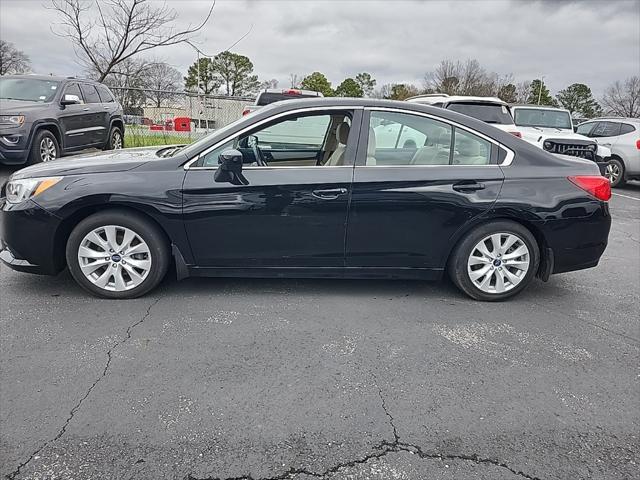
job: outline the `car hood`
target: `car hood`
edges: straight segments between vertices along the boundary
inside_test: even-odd
[[[84,154],[50,162],[37,164],[20,170],[12,175],[13,179],[71,175],[91,173],[99,173],[125,171],[136,168],[150,161],[162,159],[162,151],[167,149],[167,146],[134,148],[113,151]]]
[[[48,107],[49,103],[26,101],[13,100],[5,99],[0,99],[0,114],[22,114],[26,112],[37,110],[42,110]]]

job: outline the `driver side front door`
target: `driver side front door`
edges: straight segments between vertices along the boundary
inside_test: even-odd
[[[265,275],[277,275],[279,270],[287,274],[304,276],[307,269],[313,269],[316,276],[320,268],[332,275],[343,271],[346,225],[357,139],[359,134],[362,109],[342,109],[337,110],[307,111],[288,114],[279,121],[251,127],[202,153],[198,161],[188,168],[183,187],[183,218],[196,266],[204,270],[203,274],[213,274],[217,271],[229,275],[232,269],[244,275]],[[243,174],[249,184],[215,183],[214,178],[219,154],[231,147],[242,151],[244,158]],[[351,124],[343,162],[338,165],[322,165],[337,143],[331,138],[341,117]],[[247,136],[252,136],[259,151],[250,152],[245,146]]]

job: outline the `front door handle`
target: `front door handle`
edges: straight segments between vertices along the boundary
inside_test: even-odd
[[[325,200],[330,200],[337,199],[338,197],[347,193],[347,188],[335,188],[337,189],[317,190],[312,191],[312,195],[317,198]]]
[[[480,190],[485,189],[485,184],[474,181],[462,181],[457,183],[452,186],[453,190],[462,193],[471,193]]]
[[[83,111],[87,111],[91,110],[87,107],[88,108],[84,108]]]

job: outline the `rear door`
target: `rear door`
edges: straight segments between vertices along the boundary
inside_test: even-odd
[[[373,109],[365,113],[352,190],[346,246],[346,264],[348,268],[368,270],[374,275],[387,275],[402,271],[405,276],[409,268],[425,274],[442,269],[455,237],[468,224],[491,207],[497,199],[504,177],[498,163],[510,154],[485,136],[426,114],[416,114],[390,109]],[[406,142],[389,142],[388,135],[378,142],[378,134],[392,128],[397,130],[401,129],[417,143],[418,149],[406,148]]]
[[[86,140],[88,145],[102,144],[106,143],[108,132],[108,114],[102,105],[100,97],[94,85],[87,83],[82,83],[81,88],[85,101],[86,106],[88,110],[84,127]]]

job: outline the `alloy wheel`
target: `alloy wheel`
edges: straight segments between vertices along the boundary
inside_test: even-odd
[[[605,177],[609,180],[611,184],[616,184],[619,178],[621,173],[620,169],[618,165],[614,163],[610,163],[606,166],[605,171]]]
[[[122,136],[120,132],[116,130],[116,131],[113,132],[112,137],[112,148],[115,149],[122,149],[123,145]]]
[[[531,257],[528,247],[521,238],[511,233],[494,233],[481,240],[472,250],[467,262],[467,272],[470,279],[477,288],[486,293],[497,294],[508,292],[521,283],[529,270]]]
[[[100,289],[120,292],[132,289],[141,284],[149,274],[152,264],[150,250],[146,242],[134,231],[125,227],[114,225],[105,225],[97,228],[88,233],[80,243],[77,256],[80,268],[85,277]]]
[[[54,141],[48,137],[44,137],[40,143],[40,157],[43,162],[47,162],[56,159],[57,155],[56,148]]]

